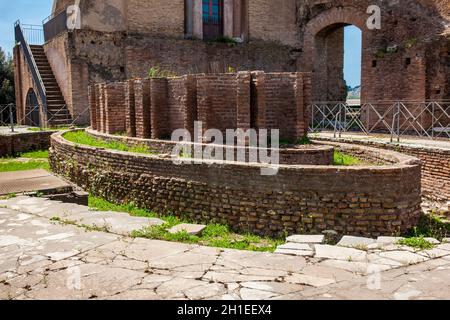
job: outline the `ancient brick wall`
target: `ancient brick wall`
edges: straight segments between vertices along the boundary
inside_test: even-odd
[[[36,132],[20,133],[8,135],[0,135],[0,157],[5,157],[12,156],[31,151],[45,150],[50,148],[50,136],[55,132],[49,131],[44,132]]]
[[[118,82],[116,83],[110,83],[105,85],[104,89],[105,103],[104,101],[105,117],[105,132],[112,134],[125,132],[126,128],[125,123],[126,116],[125,115],[124,100],[125,102],[125,83]]]
[[[317,233],[331,229],[343,234],[360,235],[375,237],[381,235],[397,235],[405,232],[417,223],[420,215],[420,165],[416,159],[402,156],[394,166],[345,168],[314,166],[281,166],[276,176],[261,176],[260,165],[244,164],[221,164],[211,165],[206,163],[195,165],[188,164],[176,165],[169,159],[163,157],[138,155],[75,145],[64,140],[61,134],[52,136],[51,165],[53,170],[96,195],[117,203],[132,202],[137,205],[160,213],[186,217],[194,221],[227,224],[236,230],[274,236],[297,233]]]
[[[280,164],[289,165],[332,165],[334,162],[334,147],[321,145],[303,145],[292,147],[281,147],[275,151],[278,151]],[[89,128],[85,131],[90,135],[105,141],[114,142],[120,142],[132,146],[140,146],[144,145],[154,152],[162,154],[172,155],[179,142],[153,139],[145,139],[113,135],[102,133]],[[250,153],[258,152],[258,148],[205,144],[201,144],[202,150],[213,147],[221,152],[225,155],[231,151],[235,157],[229,161],[238,161],[238,156],[240,157],[243,151],[245,154],[245,161],[250,162],[260,162],[263,160],[257,155],[255,159],[251,159]],[[376,158],[376,154],[371,154],[371,159],[366,159],[375,163],[379,162],[383,163],[386,162],[386,157]],[[201,145],[197,143],[184,143],[183,146],[187,146],[191,152],[191,156],[196,157],[193,151],[195,146]],[[365,154],[358,154],[358,150],[354,151],[347,151],[363,159]],[[270,157],[272,153],[272,149],[263,150]]]
[[[131,80],[125,83],[114,83],[91,87],[100,98],[91,100],[93,110],[100,110],[99,118],[105,123],[97,125],[98,131],[113,133],[111,130],[126,132],[131,136],[143,138],[166,139],[171,137],[172,132],[178,129],[187,129],[192,135],[195,120],[203,122],[203,130],[217,129],[225,133],[227,129],[279,129],[281,138],[285,140],[295,141],[307,133],[306,108],[310,102],[311,90],[310,74],[296,73],[275,73],[267,74],[260,72],[240,72],[236,74],[209,74],[191,75],[173,78],[161,78],[145,80]],[[133,97],[129,96],[131,84],[134,88]],[[255,122],[254,118],[259,118],[259,122]],[[111,89],[110,95],[105,93]],[[110,102],[110,97],[115,100]],[[134,101],[134,106],[129,105]],[[103,105],[101,97],[104,97]]]
[[[343,139],[338,139],[347,143],[366,145],[384,149],[391,150],[415,157],[422,161],[422,170],[421,174],[422,180],[422,190],[423,196],[436,201],[448,201],[450,198],[450,151],[436,148],[425,148],[395,145],[373,142],[355,141]]]

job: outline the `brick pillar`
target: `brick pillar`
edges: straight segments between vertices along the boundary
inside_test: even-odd
[[[170,137],[171,133],[170,131],[169,120],[170,122],[167,106],[167,79],[163,78],[156,78],[150,80],[150,88],[151,110],[151,137],[154,139],[161,139],[165,138]]]
[[[252,73],[251,90],[251,127],[255,129],[266,129],[266,98],[265,77],[265,73],[261,71],[257,71]]]
[[[202,122],[202,128],[203,130],[202,135],[210,126],[209,116],[210,114],[210,108],[211,104],[208,96],[208,92],[212,92],[211,84],[211,80],[207,78],[206,74],[197,75],[197,115],[198,121]]]
[[[307,131],[306,132],[305,115],[305,104],[303,76],[301,73],[295,73],[295,81],[293,87],[295,97],[296,107],[296,115],[295,113],[296,121],[296,134],[295,141],[306,135]]]
[[[309,72],[304,72],[306,73],[302,73],[303,81],[303,86],[304,108],[304,115],[305,127],[306,133],[309,129],[309,126],[311,121],[311,117],[312,91],[312,79],[313,75]]]
[[[97,108],[98,110],[97,99],[96,88],[93,84],[88,87],[88,95],[90,114],[91,127],[93,130],[97,130]]]
[[[99,103],[99,126],[98,124],[99,131],[105,133],[106,131],[106,113],[105,104],[106,106],[105,99],[105,88],[106,84],[100,84],[98,85]]]
[[[239,72],[236,77],[237,85],[237,128],[240,129],[247,130],[251,128],[251,93],[250,89],[251,77],[251,72]]]
[[[106,128],[106,133],[110,134],[119,133],[123,133],[125,130],[125,83],[121,82],[115,83],[110,83],[106,85],[105,92]]]
[[[184,120],[184,128],[189,131],[193,138],[194,132],[194,122],[198,120],[197,99],[197,81],[196,76],[192,75],[186,75],[184,81],[185,79],[186,93],[185,111]]]
[[[134,80],[128,80],[125,85],[125,122],[126,132],[129,137],[136,137],[136,124],[135,103],[135,99]]]
[[[134,86],[135,109],[136,137],[140,138],[147,139],[151,137],[151,115],[150,92],[150,80],[137,79],[139,80],[134,80],[133,88]]]

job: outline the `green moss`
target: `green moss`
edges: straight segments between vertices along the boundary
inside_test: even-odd
[[[151,150],[147,145],[143,145],[130,146],[123,142],[117,141],[108,141],[97,138],[90,135],[84,131],[71,131],[64,134],[64,138],[73,143],[80,145],[84,145],[94,147],[114,150],[128,152],[146,154],[158,154],[153,150]]]
[[[336,151],[335,150],[334,157],[334,165],[339,166],[353,166],[362,164],[362,161],[359,159],[349,155],[341,153],[342,152]]]

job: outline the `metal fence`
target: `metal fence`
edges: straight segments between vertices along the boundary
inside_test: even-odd
[[[21,25],[25,39],[29,45],[42,45],[45,43],[43,26],[26,24],[21,24]]]
[[[427,101],[423,102],[409,101],[381,101],[374,103],[364,103],[359,106],[352,106],[345,102],[320,102],[312,103],[308,110],[310,117],[310,132],[330,131],[334,131],[335,136],[339,136],[344,132],[361,132],[366,134],[385,133],[390,134],[392,142],[395,139],[400,140],[401,136],[412,135],[430,139],[441,138],[450,138],[450,101]]]
[[[16,127],[20,125],[24,125],[41,129],[65,126],[74,126],[78,124],[80,120],[89,116],[89,107],[84,110],[73,118],[70,114],[66,105],[65,105],[47,112],[45,121],[42,121],[41,117],[42,115],[40,105],[35,105],[27,106],[24,114],[19,117],[16,116],[16,107],[12,104],[7,105],[0,105],[0,126],[5,127],[9,127],[13,133]]]

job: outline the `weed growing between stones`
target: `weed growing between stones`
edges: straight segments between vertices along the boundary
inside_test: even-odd
[[[450,234],[450,222],[445,217],[434,214],[423,214],[420,219],[418,226],[413,228],[408,234],[409,237],[414,238],[427,237],[434,238],[441,241],[445,238],[448,238]]]
[[[397,244],[406,246],[411,247],[416,249],[425,250],[434,249],[435,245],[428,241],[422,236],[420,237],[413,237],[400,240]]]
[[[350,166],[359,165],[363,162],[362,161],[355,157],[348,155],[342,153],[338,151],[335,151],[334,156],[334,165],[339,166]]]
[[[228,226],[217,224],[209,224],[203,232],[201,236],[192,235],[184,231],[174,234],[170,233],[168,230],[177,225],[183,223],[190,223],[190,221],[185,221],[173,216],[161,216],[156,213],[143,209],[137,207],[132,203],[121,205],[117,205],[100,198],[89,196],[89,207],[96,210],[105,211],[126,212],[133,216],[153,218],[161,218],[166,223],[163,225],[150,227],[139,230],[133,232],[131,236],[137,238],[143,238],[202,245],[206,246],[223,248],[267,252],[274,252],[279,245],[286,241],[279,239],[263,238],[259,236],[251,234],[238,234],[231,231]]]

